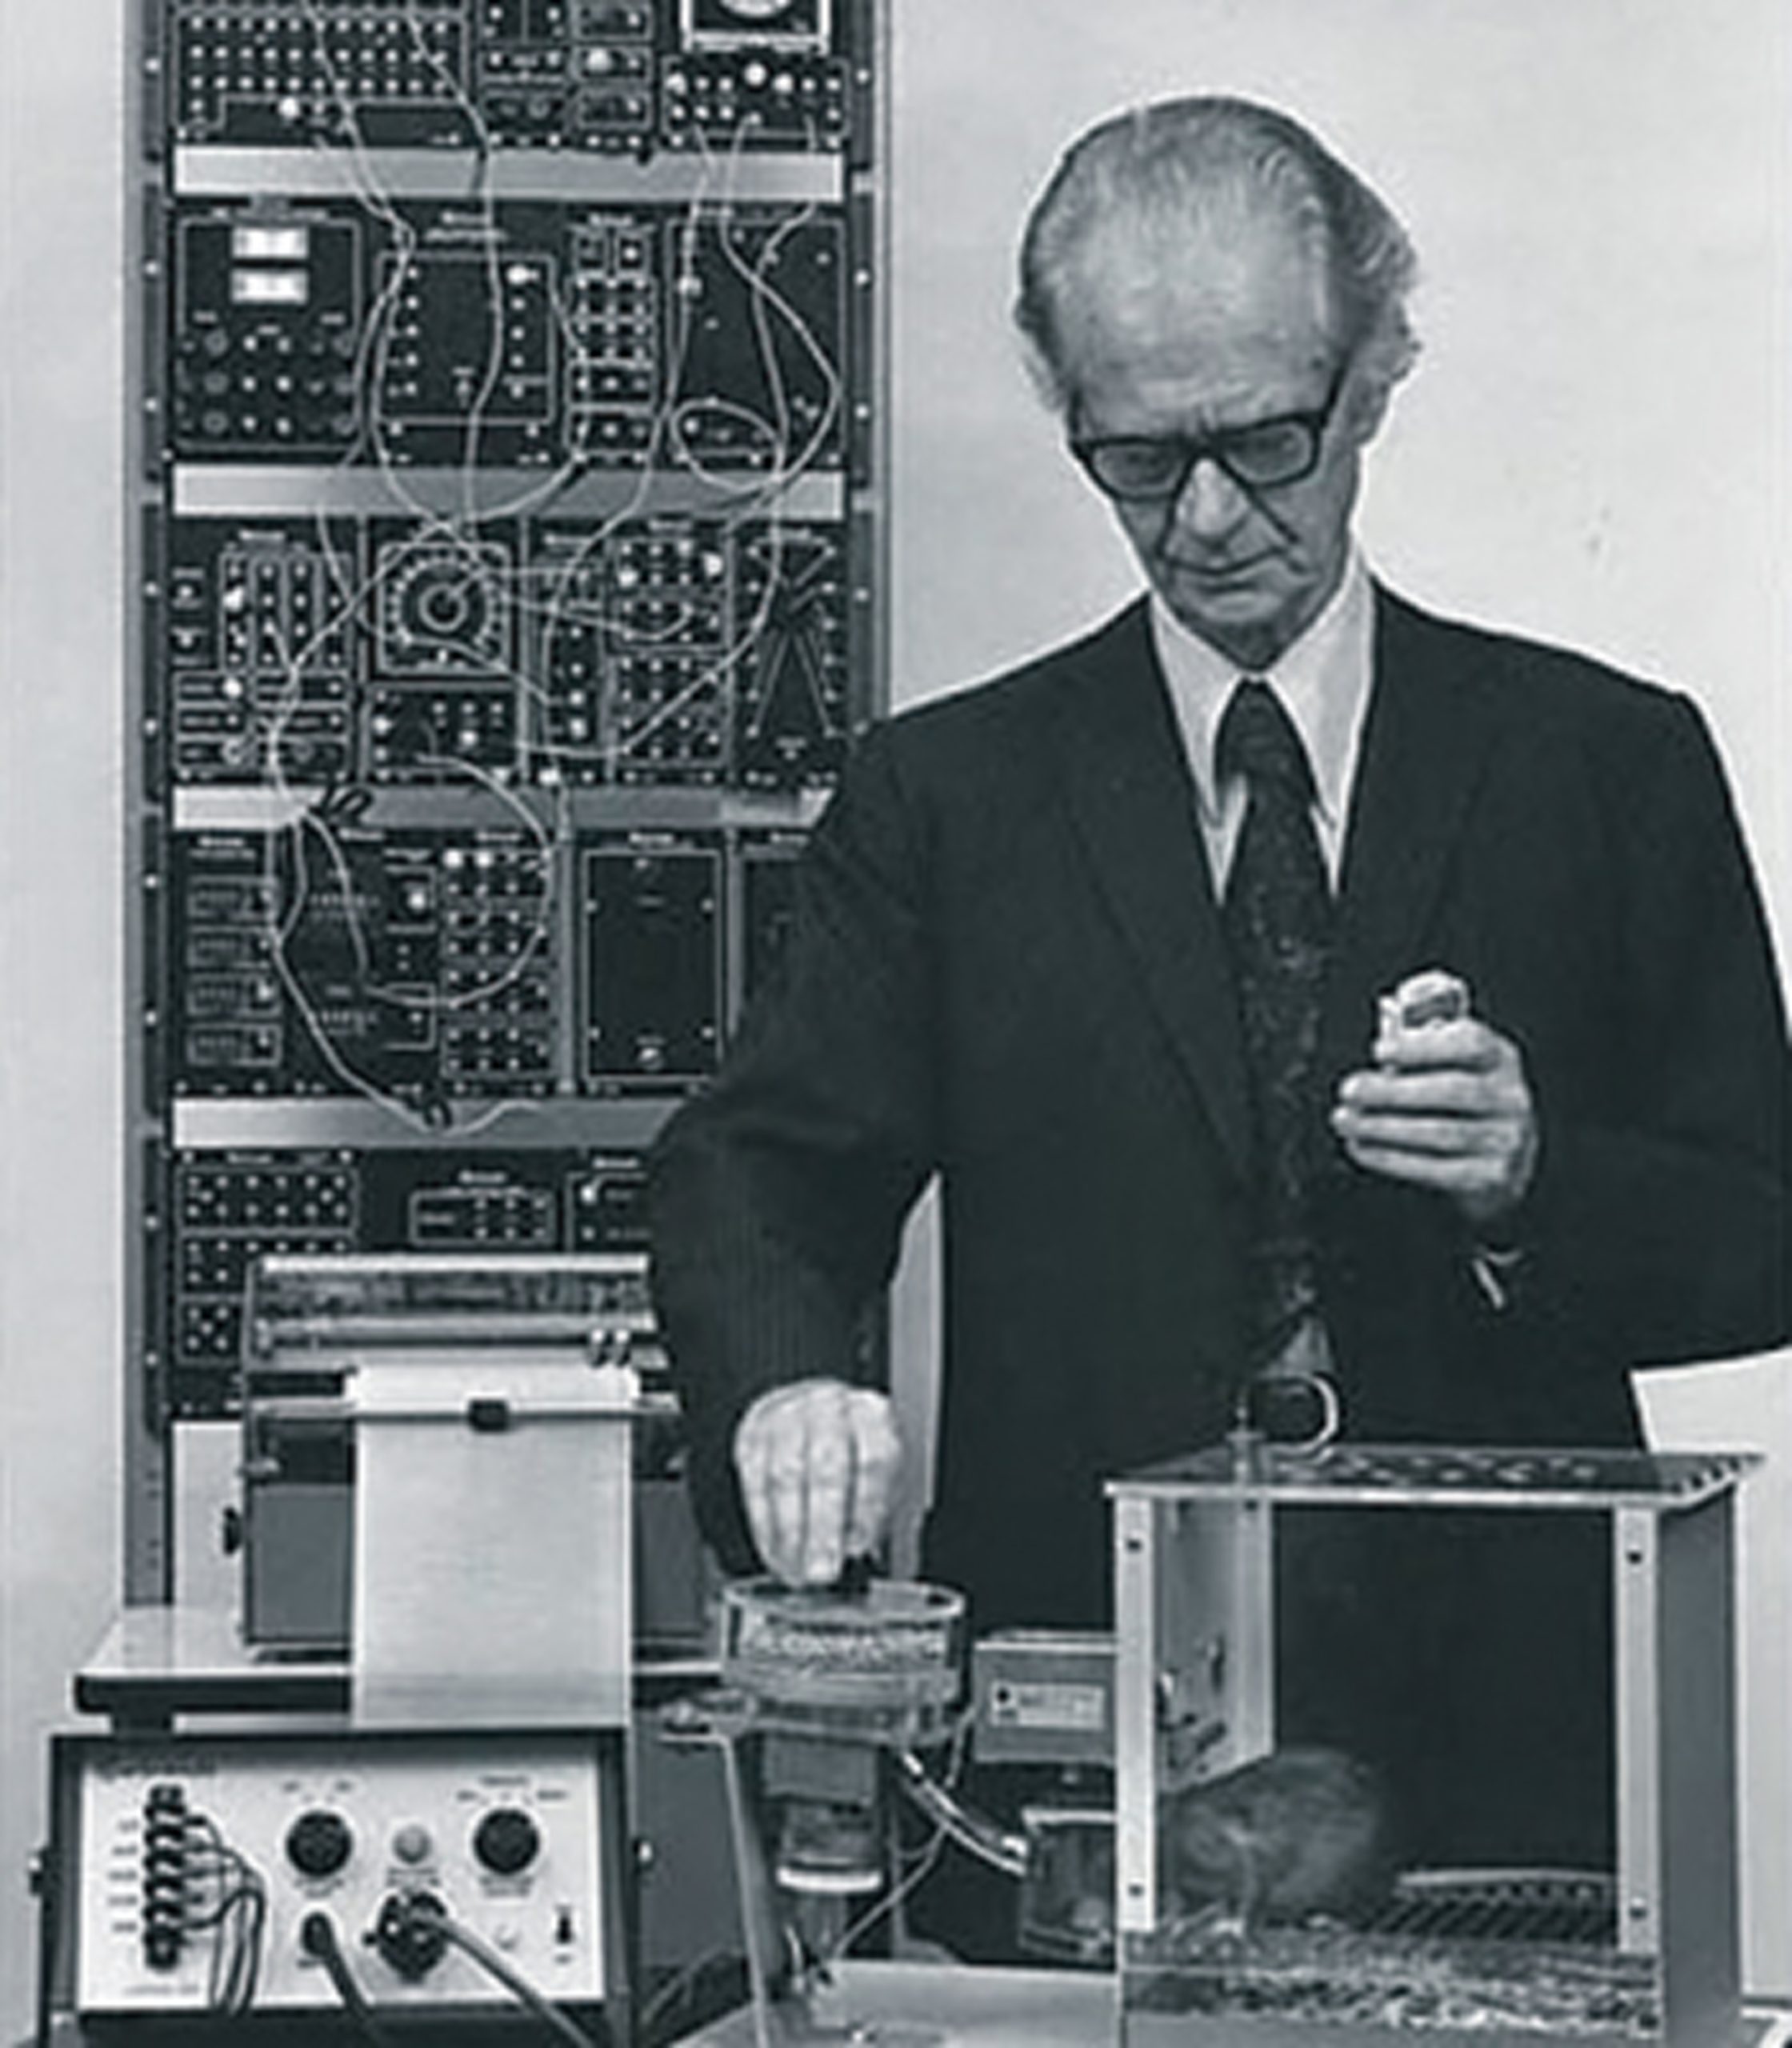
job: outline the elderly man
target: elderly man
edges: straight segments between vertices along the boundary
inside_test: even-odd
[[[868,736],[813,840],[788,966],[712,1092],[673,1120],[654,1172],[658,1287],[693,1428],[700,1494],[725,1555],[817,1583],[882,1534],[898,1449],[889,1401],[859,1365],[858,1322],[892,1268],[904,1216],[933,1175],[942,1184],[946,1299],[942,1413],[926,1570],[971,1592],[976,1625],[1101,1622],[1110,1565],[1100,1478],[1218,1436],[1247,1378],[1291,1368],[1326,1374],[1360,1439],[1618,1446],[1638,1440],[1629,1369],[1774,1346],[1787,1331],[1788,1042],[1776,969],[1719,766],[1691,703],[1568,654],[1429,617],[1375,581],[1350,535],[1362,459],[1416,350],[1406,314],[1413,254],[1388,210],[1295,122],[1243,102],[1190,98],[1120,115],[1072,146],[1027,224],[1017,316],[1074,458],[1114,507],[1150,590],[1090,634],[984,686],[899,717]],[[1444,1756],[1410,1790],[1410,1838],[1424,1854],[1586,1860],[1604,1854],[1602,1586],[1511,1533],[1450,1552],[1446,1574],[1379,1554],[1309,1560],[1318,1659],[1288,1707],[1288,1725],[1405,1759]]]

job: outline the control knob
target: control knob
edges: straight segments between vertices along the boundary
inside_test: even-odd
[[[314,1808],[301,1814],[292,1823],[286,1836],[285,1850],[289,1861],[301,1874],[314,1879],[333,1876],[347,1863],[353,1848],[353,1834],[346,1819],[330,1809]]]
[[[537,1823],[527,1812],[516,1807],[498,1807],[488,1811],[478,1822],[473,1834],[472,1846],[474,1857],[486,1869],[500,1876],[514,1876],[526,1868],[540,1852],[541,1838]]]

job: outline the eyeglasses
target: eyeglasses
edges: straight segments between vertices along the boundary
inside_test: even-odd
[[[1197,464],[1210,459],[1247,491],[1296,483],[1311,474],[1318,464],[1324,437],[1342,383],[1346,365],[1342,362],[1334,374],[1326,398],[1315,410],[1278,415],[1198,438],[1127,436],[1071,439],[1070,450],[1099,490],[1111,498],[1124,501],[1171,501],[1179,496]]]

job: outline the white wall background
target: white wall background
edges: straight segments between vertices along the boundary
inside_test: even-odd
[[[31,2014],[33,1922],[24,1863],[41,1834],[45,1730],[69,1716],[68,1672],[96,1643],[118,1590],[121,1194],[121,10],[114,0],[7,1],[0,15],[0,2041],[18,2040]]]
[[[1121,102],[1186,88],[1238,90],[1279,101],[1310,121],[1403,211],[1424,258],[1426,354],[1374,459],[1362,526],[1377,565],[1422,602],[1566,641],[1696,691],[1724,744],[1782,936],[1792,930],[1792,753],[1785,608],[1792,469],[1786,422],[1792,26],[1773,0],[901,0],[896,15],[895,485],[898,694],[911,698],[953,686],[1081,626],[1132,590],[1126,556],[1062,458],[1018,367],[1006,333],[1011,253],[1018,221],[1064,139]],[[118,1586],[120,1038],[120,0],[3,1],[0,45],[0,2041],[22,2034],[30,2014],[31,1926],[22,1864],[42,1829],[42,1735],[67,1714],[67,1673],[95,1641]],[[1758,1989],[1792,1992],[1792,1398],[1782,1362],[1675,1376],[1651,1390],[1676,1436],[1774,1447],[1779,1473],[1753,1489],[1747,1522],[1750,1965]]]
[[[1183,90],[1225,90],[1274,101],[1306,120],[1396,207],[1419,247],[1423,357],[1370,460],[1361,530],[1381,573],[1427,606],[1574,645],[1698,696],[1725,750],[1786,953],[1792,928],[1792,735],[1786,615],[1792,482],[1787,396],[1792,250],[1792,12],[1765,0],[895,0],[895,670],[898,699],[921,698],[990,671],[1094,621],[1137,586],[1126,549],[1062,452],[1026,382],[1006,327],[1018,225],[1065,141],[1117,106]],[[1744,1511],[1746,1963],[1755,1990],[1792,1994],[1792,1381],[1779,1358],[1649,1378],[1644,1395],[1660,1440],[1766,1448],[1775,1467],[1751,1485]],[[924,1242],[899,1300],[900,1331],[922,1356],[932,1292]],[[911,1389],[910,1414],[925,1408],[925,1373]]]

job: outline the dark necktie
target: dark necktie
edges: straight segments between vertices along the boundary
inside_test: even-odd
[[[1312,815],[1313,774],[1298,732],[1267,684],[1248,677],[1237,686],[1217,733],[1216,765],[1221,780],[1241,774],[1248,785],[1249,801],[1226,888],[1222,914],[1238,994],[1259,1150],[1253,1299],[1254,1365],[1272,1366],[1302,1325],[1318,1317],[1318,1302],[1310,1203],[1318,1119],[1315,1066],[1322,997],[1332,920],[1332,894]]]

